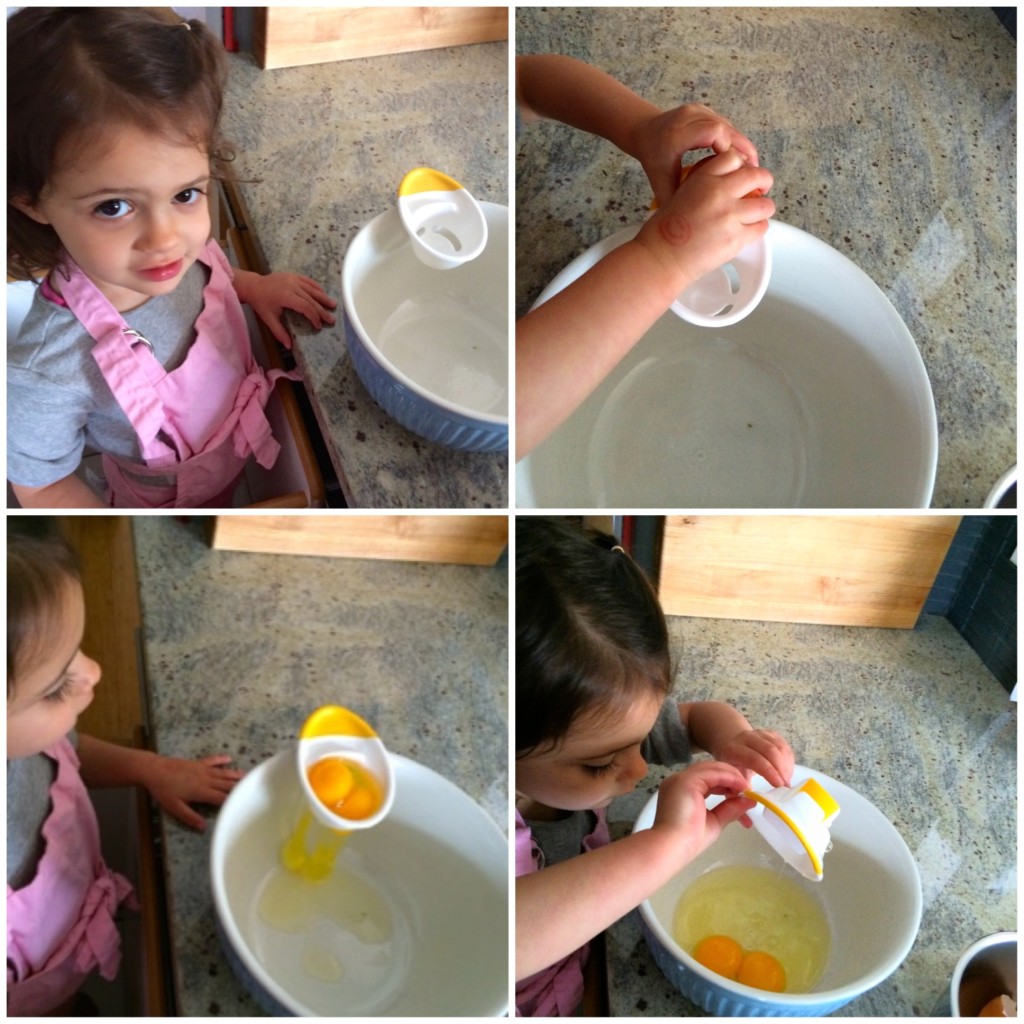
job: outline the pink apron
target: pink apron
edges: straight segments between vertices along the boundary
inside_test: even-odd
[[[530,977],[516,983],[516,1016],[574,1016],[582,1000],[584,989],[583,969],[589,953],[589,945],[585,945],[564,958]],[[517,877],[543,869],[543,856],[525,821],[517,809],[515,837],[515,873]],[[597,823],[594,829],[582,842],[586,852],[609,844],[610,838],[604,809],[596,809]]]
[[[119,904],[133,893],[129,880],[109,870],[101,858],[97,819],[78,769],[79,762],[73,746],[66,737],[43,753],[57,761],[57,775],[50,789],[52,809],[43,826],[45,848],[33,880],[18,890],[7,887],[7,1011],[9,1016],[43,1015],[71,997],[97,966],[105,979],[115,977],[120,961],[120,938],[113,918]]]
[[[63,300],[95,341],[93,355],[114,396],[137,434],[144,464],[108,454],[101,460],[114,507],[183,508],[227,506],[250,454],[266,469],[273,465],[280,450],[264,411],[274,385],[279,378],[299,379],[298,372],[264,371],[253,359],[246,320],[232,283],[231,267],[216,241],[208,242],[198,260],[210,269],[210,278],[203,292],[203,310],[195,324],[196,336],[183,363],[168,373],[154,356],[150,343],[131,328],[70,257],[64,268],[71,278],[60,281]]]

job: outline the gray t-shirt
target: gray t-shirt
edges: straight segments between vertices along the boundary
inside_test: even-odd
[[[532,835],[543,853],[545,866],[549,866],[581,854],[583,840],[596,828],[597,818],[593,811],[577,811],[555,821],[526,820]],[[668,766],[689,762],[691,755],[691,747],[687,732],[680,719],[677,700],[670,698],[664,702],[652,730],[641,746],[641,756],[650,763]]]
[[[142,459],[136,434],[110,389],[91,353],[94,341],[70,310],[46,298],[39,288],[17,338],[8,340],[7,375],[7,476],[11,482],[28,487],[40,487],[57,482],[75,471],[86,454],[100,451],[138,460]],[[208,268],[196,261],[172,293],[150,299],[122,317],[153,344],[155,358],[169,371],[182,364],[195,337],[195,323],[203,309],[203,290],[208,279]]]
[[[42,829],[51,808],[49,789],[56,777],[57,763],[44,753],[7,761],[6,796],[7,831],[7,882],[14,890],[23,887],[33,878],[44,848]],[[77,733],[73,731],[67,736],[77,748]]]

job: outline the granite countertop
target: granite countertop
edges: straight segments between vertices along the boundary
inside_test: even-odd
[[[239,152],[233,168],[270,269],[303,273],[319,281],[339,304],[337,325],[315,333],[295,316],[289,322],[296,340],[294,352],[347,503],[353,507],[396,508],[503,508],[508,506],[508,453],[464,453],[438,446],[405,430],[376,405],[357,377],[346,348],[341,311],[341,259],[357,232],[374,217],[396,206],[398,184],[407,171],[419,165],[437,167],[461,182],[479,199],[508,205],[508,44],[489,43],[266,71],[259,70],[249,55],[233,55],[222,129]]]
[[[798,762],[841,781],[874,803],[896,827],[916,860],[922,881],[923,913],[919,935],[905,962],[884,982],[832,1016],[906,1016],[949,1015],[941,1007],[957,957],[970,943],[989,933],[1017,928],[1016,705],[946,618],[923,616],[914,630],[889,630],[672,617],[669,624],[677,663],[676,689],[680,700],[721,699],[739,708],[753,724],[781,732],[794,748]],[[705,1016],[665,980],[642,939],[636,911],[607,932],[610,1009],[614,1016]],[[656,768],[634,793],[613,803],[608,814],[615,834],[623,834],[667,772]]]
[[[808,232],[844,254],[869,275],[893,303],[918,345],[933,388],[939,429],[939,461],[932,505],[950,508],[979,507],[1000,476],[1016,462],[1016,46],[990,9],[770,8],[517,8],[516,47],[519,53],[560,52],[595,64],[664,109],[697,100],[723,114],[756,143],[762,164],[774,172],[777,219]],[[528,125],[516,141],[516,308],[521,317],[555,274],[588,246],[645,216],[652,193],[640,165],[603,140],[552,122]]]
[[[307,714],[322,703],[341,703],[366,716],[392,749],[433,769],[466,791],[508,831],[507,573],[505,569],[213,551],[207,546],[201,519],[185,524],[170,517],[135,517],[134,528],[142,607],[150,726],[159,753],[190,758],[229,752],[240,769],[250,769],[292,744]],[[178,1014],[186,1016],[257,1016],[263,1014],[232,973],[216,934],[208,867],[213,812],[205,834],[197,834],[164,816],[164,854]]]

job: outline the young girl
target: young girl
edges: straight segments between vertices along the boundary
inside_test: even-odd
[[[666,622],[654,592],[643,573],[611,536],[581,531],[549,518],[516,518],[516,949],[517,1011],[524,1016],[572,1015],[580,1004],[588,941],[643,901],[718,837],[723,829],[755,805],[740,796],[755,771],[777,787],[788,784],[794,764],[792,749],[777,733],[755,728],[737,711],[721,702],[677,703],[669,698],[671,669]],[[669,765],[685,762],[696,747],[716,758],[698,762],[662,782],[654,826],[610,844],[604,809],[616,797],[629,793],[647,773],[647,760]],[[715,793],[727,798],[707,811],[705,799]]]
[[[688,285],[726,262],[766,232],[776,205],[766,196],[747,198],[752,191],[768,192],[773,180],[769,171],[758,166],[758,153],[752,142],[713,110],[697,103],[662,111],[607,74],[578,60],[553,53],[517,58],[517,105],[523,120],[551,118],[604,137],[641,162],[660,207],[634,239],[615,249],[575,282],[518,321],[516,328],[516,458],[522,458],[561,424],[604,379]],[[679,184],[680,157],[691,150],[711,148],[717,154]]]
[[[26,8],[8,20],[8,272],[23,279],[48,270],[17,340],[8,339],[8,476],[23,507],[190,507],[226,505],[250,454],[264,467],[272,466],[279,450],[263,410],[278,373],[265,374],[254,360],[240,303],[248,303],[287,347],[292,343],[280,319],[284,309],[296,310],[317,328],[333,322],[333,302],[314,281],[294,274],[233,272],[211,233],[208,195],[228,155],[217,134],[227,67],[221,46],[203,24],[154,9]],[[86,452],[101,452],[105,480],[92,489],[76,474]]]
[[[159,805],[191,827],[203,828],[203,818],[187,804],[191,801],[220,805],[241,774],[226,767],[231,758],[219,755],[195,761],[166,758],[147,751],[120,747],[85,735],[72,733],[79,714],[90,704],[101,675],[100,666],[80,650],[84,626],[83,594],[75,559],[69,548],[54,535],[26,536],[20,532],[28,525],[22,518],[9,525],[7,551],[7,1015],[37,1015],[66,1010],[81,984],[95,968],[107,979],[115,976],[120,960],[120,940],[113,918],[119,904],[131,896],[130,883],[108,869],[101,858],[98,825],[85,786],[144,785]]]

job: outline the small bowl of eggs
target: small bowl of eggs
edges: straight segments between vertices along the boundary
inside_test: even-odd
[[[468,794],[429,768],[388,751],[394,800],[377,825],[341,832],[326,828],[313,816],[297,770],[295,750],[285,750],[251,770],[230,793],[218,815],[211,845],[211,889],[224,954],[245,990],[269,1014],[308,1016],[505,1016],[508,1009],[508,841],[500,828]],[[314,774],[313,786],[319,797],[343,795],[345,814],[355,822],[368,821],[385,802],[384,795],[335,765]]]
[[[917,937],[922,911],[921,883],[916,864],[903,839],[881,811],[851,788],[817,771],[797,765],[791,785],[814,779],[836,800],[842,810],[831,826],[831,846],[824,858],[821,882],[806,878],[785,863],[755,830],[732,823],[721,837],[639,907],[642,928],[650,952],[665,976],[684,996],[715,1016],[817,1016],[829,1014],[882,982],[903,962]],[[639,814],[633,831],[652,827],[657,808],[657,793]]]

